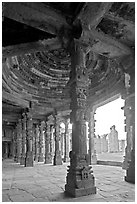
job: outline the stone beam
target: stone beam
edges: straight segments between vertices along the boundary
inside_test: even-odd
[[[19,99],[19,95],[17,96],[13,95],[13,93],[11,94],[4,91],[2,93],[2,99],[4,99],[8,101],[10,101],[10,104],[12,101],[12,104],[18,105],[22,107],[23,108],[29,107],[29,101],[21,99],[20,97]]]
[[[58,12],[48,7],[41,3],[36,2],[34,3],[30,2],[28,3],[24,2],[18,3],[20,2],[13,2],[9,3],[5,3],[4,6],[4,16],[17,21],[25,24],[30,26],[41,30],[52,34],[57,34],[58,31],[63,25],[68,26],[68,25],[64,16],[63,16]]]
[[[36,42],[24,43],[16,45],[15,45],[4,47],[2,49],[3,58],[5,58],[15,56],[31,53],[36,53],[34,52],[42,51],[53,50],[61,48],[61,44],[57,38],[51,38],[53,39],[41,40],[40,40]]]
[[[105,14],[107,13],[110,8],[112,4],[112,2],[88,2],[88,4],[87,2],[77,18],[79,18],[80,19],[82,23],[83,29],[88,28],[89,30],[96,27],[102,19]]]
[[[126,55],[130,55],[132,52],[132,50],[127,46],[116,40],[100,31],[100,32],[94,29],[90,30],[91,31],[86,30],[86,31],[84,30],[80,40],[82,45],[83,44],[88,45],[89,46],[85,48],[88,50],[88,49],[93,51],[97,53],[105,56],[109,58],[114,58]]]

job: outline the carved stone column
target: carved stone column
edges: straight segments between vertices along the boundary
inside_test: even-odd
[[[126,87],[127,91],[127,93],[124,98],[125,99],[124,114],[126,116],[125,125],[126,123],[125,129],[127,136],[126,141],[127,139],[127,145],[125,151],[125,158],[123,164],[123,169],[126,169],[126,173],[125,180],[128,182],[135,183],[135,74],[132,66],[131,68],[129,78],[129,83]]]
[[[69,162],[70,159],[69,158],[70,144],[70,137],[68,128],[70,120],[68,118],[65,122],[65,127],[64,142],[64,162]]]
[[[71,71],[70,75],[71,81],[71,88],[70,92],[71,100],[71,107],[72,111],[70,117],[72,125],[72,150],[70,153],[70,165],[67,176],[67,183],[65,186],[65,191],[75,197],[77,197],[96,193],[96,189],[94,181],[93,171],[91,166],[89,166],[89,156],[87,153],[87,140],[86,129],[87,131],[85,113],[87,99],[88,89],[88,85],[89,83],[87,70],[85,64],[85,54],[82,49],[79,45],[78,43],[74,43],[71,49]]]
[[[37,163],[38,162],[38,158],[39,146],[39,137],[40,131],[39,133],[39,128],[38,124],[36,124],[35,131],[35,139],[34,137],[35,143],[35,155],[34,159]]]
[[[39,153],[38,162],[43,162],[43,130],[45,123],[46,122],[42,121],[39,128],[40,132],[39,137]]]
[[[17,125],[17,160],[16,160],[19,164],[21,159],[22,145],[22,122],[20,118],[19,121]]]
[[[53,158],[53,152],[54,146],[53,148],[54,143],[53,145],[54,141],[53,142],[54,137],[53,135],[54,133],[53,134],[54,129],[53,125],[51,125],[50,134],[50,147],[51,159]]]
[[[30,112],[28,112],[27,114],[26,112],[27,120],[26,131],[27,129],[26,134],[27,132],[26,142],[26,156],[25,163],[25,167],[32,167],[34,162],[33,161],[33,147],[32,149],[33,144],[33,140],[32,127],[33,127],[32,116]]]
[[[13,153],[14,161],[16,161],[17,155],[17,141],[15,140],[17,140],[16,127],[13,132]]]
[[[5,148],[4,155],[4,159],[7,159],[8,157],[8,142],[4,142],[4,148],[5,146],[4,150]]]
[[[36,153],[35,149],[36,145],[35,144],[35,139],[36,135],[35,137],[36,131],[35,124],[33,124],[32,132],[33,136],[33,157],[35,162],[35,151]]]
[[[92,110],[92,113],[89,109],[88,111],[89,115],[88,126],[89,130],[88,134],[89,140],[89,150],[90,164],[97,164],[97,157],[94,143],[94,139],[95,133],[94,134],[95,128],[94,130],[95,126],[94,114],[95,114]]]
[[[62,165],[62,159],[61,152],[59,146],[60,148],[59,142],[60,144],[60,117],[59,119],[58,115],[56,115],[54,116],[55,122],[55,151],[54,160],[53,164],[56,165]]]
[[[21,165],[25,165],[26,151],[26,115],[27,114],[23,113],[22,126],[22,151],[20,163]]]
[[[52,162],[52,156],[50,151],[51,149],[50,150],[51,143],[50,139],[51,141],[51,127],[49,122],[47,120],[46,125],[45,140],[45,164],[53,163]]]

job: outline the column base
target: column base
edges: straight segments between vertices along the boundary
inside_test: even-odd
[[[34,161],[37,162],[38,162],[38,156],[34,156]]]
[[[17,158],[18,157],[14,156],[14,161],[17,162]]]
[[[127,157],[125,157],[125,159],[123,163],[123,169],[126,169],[126,172],[125,181],[132,183],[135,183],[135,153],[132,149],[131,154],[131,158],[130,159]]]
[[[52,163],[52,157],[51,153],[47,153],[45,156],[45,162],[43,163],[48,164]]]
[[[27,152],[26,154],[25,163],[25,167],[33,167],[34,163],[33,162],[33,152]]]
[[[16,162],[19,163],[20,163],[21,157],[22,156],[20,156],[16,158]]]
[[[84,196],[92,194],[96,194],[96,190],[93,173],[92,168],[89,164],[89,155],[75,155],[75,153],[71,152],[70,157],[70,164],[66,180],[67,180],[67,184],[65,186],[65,191],[66,193],[72,195],[70,196],[77,197]]]
[[[78,197],[85,196],[93,194],[96,194],[96,187],[93,186],[93,187],[77,189],[73,187],[73,188],[69,186],[66,184],[65,187],[65,193],[73,197]]]
[[[43,156],[43,154],[41,153],[38,158],[38,162],[43,162],[44,161]]]
[[[70,158],[69,157],[65,157],[63,160],[63,162],[69,162],[70,160]]]
[[[60,153],[56,154],[55,153],[53,165],[62,165],[62,158]]]
[[[25,156],[22,156],[20,160],[20,165],[25,165]]]
[[[130,183],[135,183],[135,163],[133,163],[131,162],[128,169],[126,171],[125,181],[129,182]]]

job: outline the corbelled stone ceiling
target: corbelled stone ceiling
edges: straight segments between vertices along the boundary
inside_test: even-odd
[[[116,2],[112,3],[94,2],[83,3],[78,2],[30,3],[25,2],[17,3],[3,3],[2,12],[3,10],[2,35],[3,56],[2,83],[2,103],[3,125],[14,126],[25,109],[32,107],[33,120],[44,119],[56,110],[63,114],[69,114],[70,110],[70,91],[71,57],[68,49],[71,39],[75,38],[85,48],[86,56],[86,66],[88,70],[90,83],[89,90],[88,103],[90,104],[99,98],[103,97],[104,94],[108,94],[116,91],[118,87],[124,86],[124,72],[130,67],[133,62],[135,45],[135,4],[131,2]]]

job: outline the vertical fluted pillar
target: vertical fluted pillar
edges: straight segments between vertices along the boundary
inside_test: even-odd
[[[38,162],[43,162],[43,130],[45,123],[43,120],[40,124],[39,131],[40,129],[39,140],[39,153]]]
[[[70,160],[69,157],[70,145],[70,141],[69,128],[68,130],[70,120],[68,118],[65,122],[65,126],[64,141],[64,162],[68,162]]]
[[[54,160],[53,164],[56,165],[61,165],[62,163],[62,159],[60,145],[60,117],[59,119],[58,115],[56,115],[54,116],[55,122],[55,151]]]
[[[51,125],[47,120],[46,125],[45,140],[45,164],[53,163],[52,162],[52,158],[51,151],[50,146],[51,148],[51,140],[50,142],[51,138]]]
[[[89,110],[88,109],[89,115],[88,125],[88,129],[89,133],[88,131],[89,145],[89,150],[90,164],[97,164],[97,159],[95,147],[94,142],[94,138],[95,134],[94,131],[95,131],[94,129],[95,125],[94,114],[93,110],[92,112]]]
[[[22,145],[22,123],[20,118],[19,121],[17,125],[17,160],[16,160],[19,164],[21,159]]]
[[[13,132],[13,153],[14,161],[16,161],[17,155],[17,146],[16,141],[17,137],[16,132],[16,127]]]
[[[135,183],[135,67],[133,66],[127,71],[129,72],[125,74],[128,75],[128,80],[130,81],[127,81],[127,76],[126,79],[125,84],[126,92],[125,96],[123,98],[125,99],[124,114],[126,116],[125,125],[126,123],[125,129],[127,136],[126,141],[127,139],[127,145],[125,151],[125,158],[123,164],[123,169],[126,169],[126,173],[125,180],[128,182]]]
[[[38,162],[38,158],[39,148],[39,135],[40,131],[39,133],[39,128],[38,124],[36,124],[35,131],[35,139],[34,137],[35,143],[35,155],[34,159],[37,163]]]
[[[54,132],[53,134],[54,129],[52,124],[51,126],[50,133],[50,148],[51,160],[53,157],[53,151],[54,147],[53,149],[53,144],[54,140],[53,142],[54,135],[53,137]]]
[[[35,162],[35,151],[36,153],[35,149],[36,145],[35,144],[35,139],[36,135],[35,137],[36,131],[35,124],[33,124],[32,132],[33,136],[33,157]]]
[[[27,119],[26,131],[27,129],[26,134],[27,132],[26,142],[26,153],[25,166],[28,167],[32,167],[33,165],[33,147],[32,149],[33,145],[33,138],[32,129],[33,125],[32,116],[30,112],[28,112],[26,113]]]
[[[78,41],[74,41],[72,45],[70,53],[71,55],[71,71],[70,75],[71,85],[70,92],[71,102],[70,106],[72,110],[70,117],[72,124],[72,150],[70,153],[70,164],[67,176],[67,183],[65,186],[65,191],[75,197],[83,196],[84,195],[95,194],[96,192],[96,188],[94,182],[93,170],[90,168],[92,168],[89,164],[89,156],[87,153],[87,131],[85,114],[87,102],[88,86],[89,84],[88,73],[87,69],[85,65],[85,58],[86,56],[83,50],[80,46]]]
[[[5,149],[4,158],[5,159],[9,158],[8,157],[8,142],[4,142]]]
[[[22,124],[22,151],[20,164],[23,165],[25,165],[26,151],[26,115],[24,112],[23,114],[22,117],[23,115]]]

